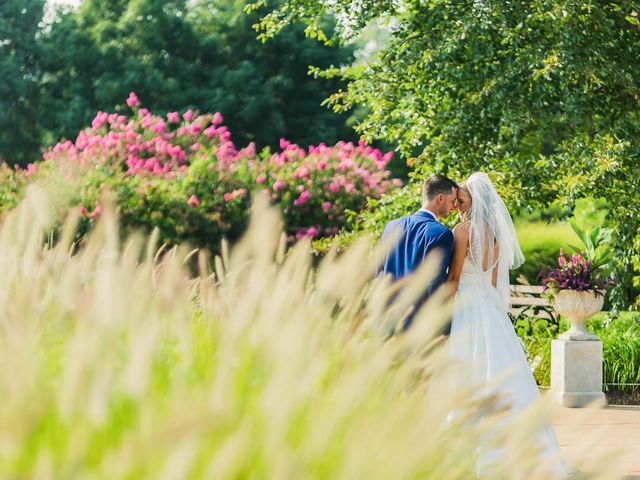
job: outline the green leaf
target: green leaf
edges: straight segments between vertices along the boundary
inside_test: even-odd
[[[571,227],[581,241],[588,247],[590,240],[588,236],[584,230],[573,219],[568,219],[568,222]]]
[[[579,247],[572,244],[568,244],[570,245],[568,246],[576,252],[578,252],[582,251],[582,247]]]

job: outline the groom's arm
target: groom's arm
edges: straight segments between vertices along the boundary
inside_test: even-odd
[[[429,291],[429,296],[440,287],[447,288],[448,286],[444,285],[453,250],[454,248],[454,238],[452,232],[448,229],[443,232],[433,244],[434,249],[438,251],[441,256],[441,262],[438,276],[430,286]],[[450,334],[451,327],[451,323],[450,321],[444,324],[440,332],[442,340],[443,339]]]
[[[447,229],[432,243],[432,249],[440,254],[440,261],[441,261],[439,273],[430,286],[429,290],[429,294],[431,294],[444,284],[446,277],[448,268],[450,264],[453,250],[454,248],[454,237],[452,232]]]

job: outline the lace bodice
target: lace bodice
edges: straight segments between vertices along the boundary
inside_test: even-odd
[[[461,284],[479,287],[494,288],[491,281],[491,278],[493,267],[483,271],[474,264],[469,257],[465,257],[462,270],[460,281]]]

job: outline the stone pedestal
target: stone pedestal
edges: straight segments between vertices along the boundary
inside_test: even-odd
[[[583,407],[589,404],[603,405],[606,403],[605,396],[602,390],[602,343],[598,340],[573,340],[559,339],[552,341],[551,364],[551,386],[550,395],[554,402],[565,407]]]

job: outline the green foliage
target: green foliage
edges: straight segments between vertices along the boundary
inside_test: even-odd
[[[584,197],[576,200],[572,215],[575,221],[584,228],[589,229],[593,229],[604,224],[606,218],[609,213],[609,202],[603,198]]]
[[[599,336],[603,343],[603,374],[605,383],[618,384],[640,384],[640,318],[636,315],[631,315],[608,321],[604,318],[597,318],[587,323],[591,332]]]
[[[640,54],[640,31],[637,24],[637,2],[630,0],[615,2],[566,2],[561,0],[460,2],[450,0],[365,3],[349,0],[326,3],[309,0],[281,0],[275,13],[264,18],[260,25],[265,35],[273,35],[287,23],[302,19],[315,31],[322,16],[332,13],[340,17],[334,40],[342,42],[355,36],[370,20],[393,21],[387,46],[372,61],[364,65],[329,69],[322,75],[346,79],[348,88],[329,99],[337,112],[365,104],[368,114],[355,128],[366,137],[396,142],[406,157],[416,157],[415,170],[420,176],[434,171],[462,179],[475,170],[491,171],[498,180],[506,200],[512,210],[548,205],[556,200],[571,207],[576,199],[585,196],[605,197],[611,204],[606,226],[614,229],[615,268],[618,281],[612,298],[617,306],[633,304],[640,287],[640,208],[627,200],[628,193],[640,189],[640,78],[636,64]]]
[[[619,317],[612,320],[607,319],[607,314],[602,313],[587,321],[588,330],[599,337],[603,344],[603,384],[640,384],[640,320],[637,314],[624,313]],[[565,319],[561,319],[560,328],[556,329],[549,325],[543,324],[524,329],[517,329],[519,335],[522,339],[528,354],[529,361],[534,367],[533,373],[539,385],[550,386],[551,340],[569,328],[569,324]],[[613,389],[622,388],[616,385]]]
[[[0,5],[0,161],[23,166],[39,156],[40,136],[40,128],[38,114],[39,85],[40,78],[39,61],[41,57],[40,45],[36,39],[43,16],[44,0],[3,0]]]
[[[26,186],[28,182],[28,177],[21,171],[12,169],[3,163],[0,163],[0,216],[5,211],[14,208],[24,196],[26,192]]]
[[[556,222],[550,223],[538,221],[516,221],[515,226],[521,248],[525,257],[525,263],[517,269],[510,272],[511,283],[519,283],[518,279],[521,275],[529,284],[539,284],[537,277],[543,265],[551,265],[556,263],[560,249],[570,250],[570,244],[579,241],[575,234],[565,222]]]
[[[594,229],[602,224],[607,213],[607,203],[604,199],[582,198],[575,202],[575,207],[572,212],[562,209],[557,205],[515,217],[515,225],[520,245],[525,257],[525,263],[518,269],[510,272],[511,276],[511,283],[518,283],[518,278],[522,276],[527,283],[534,284],[539,284],[537,277],[542,266],[555,264],[561,249],[567,252],[574,250],[581,251],[585,246],[580,244],[581,240],[567,221],[575,222],[587,229]]]
[[[107,2],[100,0],[85,0],[77,11],[62,14],[42,38],[44,80],[41,119],[47,129],[50,144],[62,137],[71,138],[92,119],[96,111],[110,111],[134,90],[147,108],[159,113],[192,108],[201,111],[222,112],[239,145],[254,142],[260,147],[277,147],[280,136],[304,145],[355,139],[353,130],[346,125],[346,116],[337,117],[321,104],[325,97],[340,87],[339,80],[315,80],[307,74],[310,64],[325,68],[332,64],[346,64],[352,61],[352,47],[329,47],[305,38],[301,25],[288,27],[281,37],[264,44],[258,41],[251,25],[260,17],[243,15],[243,1],[142,0],[133,2]]]
[[[201,175],[197,163],[189,173],[173,181],[151,176],[146,178],[127,175],[123,172],[103,165],[90,170],[76,179],[75,194],[69,201],[69,206],[82,212],[76,239],[83,244],[86,234],[93,229],[98,221],[102,208],[101,199],[105,186],[111,190],[117,205],[123,232],[128,233],[139,231],[149,233],[157,228],[159,242],[171,246],[183,243],[217,252],[223,237],[235,241],[245,229],[248,216],[250,199],[247,195],[239,196],[228,202],[222,197],[228,187],[232,190],[251,183],[251,178],[244,178],[240,175],[222,180],[205,168],[207,175]],[[201,193],[202,202],[197,206],[189,205],[188,200],[195,192]],[[219,188],[212,190],[210,181]]]
[[[611,260],[613,252],[608,248],[614,230],[605,228],[597,227],[590,231],[583,229],[574,219],[568,219],[569,224],[584,246],[586,257],[592,261],[592,265],[595,269],[602,268],[606,268]],[[573,250],[580,251],[581,247],[572,246]]]

